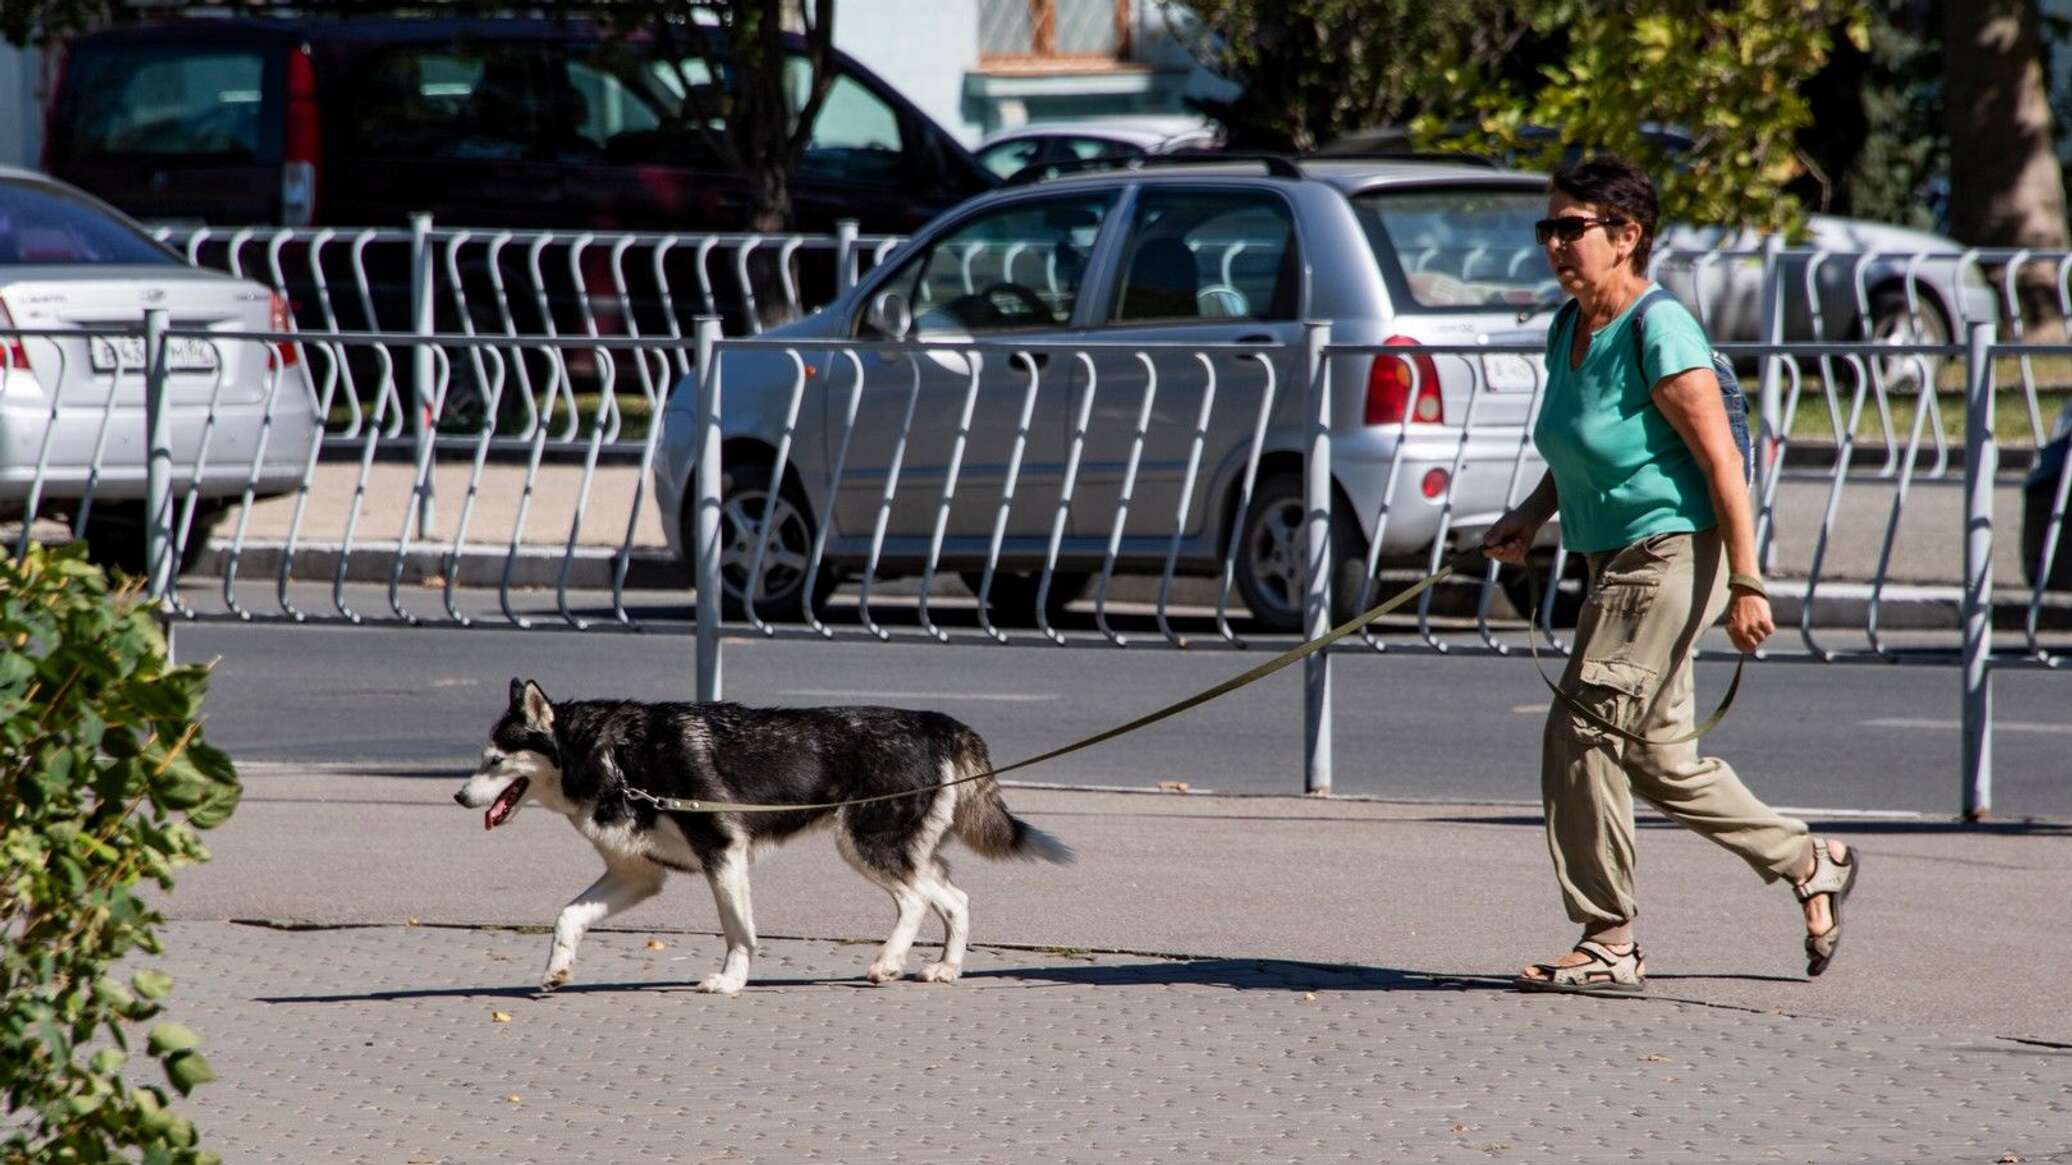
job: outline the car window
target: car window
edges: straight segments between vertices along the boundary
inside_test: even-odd
[[[998,143],[981,150],[977,156],[981,163],[998,176],[1006,178],[1039,161],[1043,154],[1047,139],[1042,137],[1026,137]]]
[[[692,119],[703,114],[707,127],[719,132],[725,123],[719,118],[709,68],[701,58],[661,59],[638,47],[600,44],[584,55],[559,58],[558,106],[547,127],[548,146],[558,158],[628,165],[710,166],[713,149]]]
[[[260,155],[264,59],[261,52],[154,46],[81,46],[67,64],[63,101],[67,111],[66,155],[77,158],[132,155],[189,155],[254,162]]]
[[[829,181],[889,181],[902,177],[904,143],[898,113],[866,86],[849,75],[839,74],[833,80],[800,160],[799,176]],[[805,57],[793,56],[788,61],[787,80],[794,110],[803,105],[810,89],[811,67]]]
[[[965,221],[902,265],[879,289],[904,295],[913,313],[915,336],[955,335],[1063,327],[1072,319],[1091,251],[1116,196],[1110,191],[1013,204]],[[865,325],[859,334],[875,334]]]
[[[179,260],[147,236],[87,200],[49,183],[0,180],[0,266],[51,264],[124,264],[179,265]]]
[[[1071,136],[1056,139],[1064,155],[1079,160],[1106,158],[1125,158],[1141,156],[1145,151],[1126,143],[1104,138]]]
[[[1473,310],[1534,304],[1556,291],[1543,251],[1534,240],[1533,225],[1545,213],[1546,197],[1542,191],[1519,189],[1373,190],[1351,199],[1378,262],[1401,279],[1413,307],[1431,310]]]
[[[1168,322],[1222,319],[1280,321],[1297,319],[1300,308],[1301,267],[1290,210],[1282,199],[1272,193],[1237,191],[1212,192],[1151,188],[1139,195],[1111,319],[1118,323]]]
[[[374,54],[363,66],[354,117],[347,120],[361,150],[369,153],[464,159],[524,159],[537,155],[537,126],[544,120],[546,99],[533,52],[525,46],[486,44],[398,46]]]

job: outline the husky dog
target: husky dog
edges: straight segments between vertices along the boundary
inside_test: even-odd
[[[508,707],[494,726],[479,769],[454,796],[464,808],[485,808],[485,829],[507,824],[529,797],[564,815],[603,857],[605,874],[561,910],[541,987],[549,991],[567,982],[578,945],[588,927],[657,894],[670,870],[704,874],[713,891],[726,946],[722,967],[698,985],[702,991],[733,995],[745,986],[756,944],[748,877],[752,856],[811,827],[832,824],[838,850],[852,867],[892,896],[898,915],[891,934],[866,973],[873,984],[900,979],[925,911],[932,910],[946,927],[942,958],[920,970],[923,981],[947,983],[959,977],[968,939],[967,895],[953,884],[939,850],[951,831],[981,856],[1070,862],[1070,848],[1010,814],[993,779],[946,784],[991,769],[988,748],[976,731],[943,714],[878,707],[756,709],[729,703],[551,702],[536,682],[512,679]],[[639,794],[720,802],[808,804],[919,790],[910,796],[841,808],[757,813],[694,814],[664,810]]]

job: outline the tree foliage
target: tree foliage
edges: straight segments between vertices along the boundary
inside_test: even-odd
[[[0,560],[0,893],[0,1083],[7,1117],[0,1125],[0,1163],[126,1162],[201,1165],[217,1158],[199,1147],[194,1125],[174,1111],[168,1087],[125,1080],[137,1024],[159,1018],[172,983],[148,965],[123,977],[116,967],[126,957],[163,951],[155,929],[162,919],[134,890],[143,879],[169,890],[176,867],[209,857],[196,833],[229,819],[241,789],[230,759],[201,741],[197,718],[208,678],[205,667],[170,667],[157,621],[132,588],[115,592],[75,545],[51,552],[34,546],[25,558]],[[157,1061],[170,1088],[183,1096],[214,1076],[193,1032],[177,1022],[158,1022],[143,1036],[143,1052]]]
[[[1490,0],[1214,0],[1194,6],[1213,35],[1213,58],[1246,88],[1245,98],[1213,113],[1244,132],[1232,137],[1306,148],[1354,130],[1410,119],[1421,146],[1467,150],[1547,169],[1575,150],[1616,150],[1649,167],[1661,179],[1665,214],[1671,218],[1773,229],[1793,226],[1803,211],[1785,188],[1808,170],[1794,139],[1813,116],[1802,89],[1826,62],[1837,33],[1858,49],[1868,44],[1871,20],[1867,0],[1529,0],[1517,4]],[[1695,147],[1671,157],[1643,130],[1650,125],[1675,127],[1695,138]]]
[[[1638,162],[1658,177],[1665,219],[1789,231],[1802,221],[1804,207],[1786,189],[1808,169],[1796,138],[1813,118],[1803,87],[1826,64],[1836,29],[1859,51],[1869,46],[1870,12],[1863,0],[1747,0],[1724,4],[1701,0],[1658,0],[1645,4],[1608,3],[1604,0],[1545,0],[1515,10],[1531,38],[1562,44],[1557,56],[1528,85],[1509,81],[1463,50],[1438,66],[1448,89],[1466,89],[1471,132],[1453,135],[1446,124],[1460,112],[1429,110],[1418,121],[1419,136],[1428,142],[1461,142],[1547,169],[1572,150],[1610,150]],[[1690,135],[1695,144],[1672,154],[1645,132],[1649,126],[1675,127]],[[1533,125],[1555,130],[1555,137],[1535,139],[1526,131]]]

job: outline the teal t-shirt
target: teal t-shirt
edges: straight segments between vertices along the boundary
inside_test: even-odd
[[[1690,369],[1711,366],[1711,348],[1699,322],[1679,303],[1670,300],[1651,307],[1643,330],[1644,350],[1636,361],[1632,305],[1591,337],[1581,367],[1570,367],[1572,332],[1580,323],[1580,312],[1562,312],[1547,336],[1547,392],[1532,436],[1556,480],[1564,542],[1569,550],[1586,553],[1618,549],[1655,534],[1706,530],[1716,524],[1708,483],[1690,448],[1652,400],[1652,388],[1664,378]]]

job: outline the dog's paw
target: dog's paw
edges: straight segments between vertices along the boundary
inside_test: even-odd
[[[954,982],[961,976],[961,966],[945,962],[935,962],[925,965],[920,971],[918,977],[923,982],[948,984]]]
[[[875,962],[867,969],[865,979],[875,985],[882,985],[900,980],[905,976],[904,965],[881,962]]]
[[[544,976],[539,985],[541,991],[550,993],[569,982],[573,975],[569,968],[564,967],[556,970],[551,970]]]
[[[703,993],[731,996],[738,994],[745,985],[745,979],[732,977],[716,972],[702,981],[697,985],[696,990]]]

